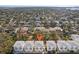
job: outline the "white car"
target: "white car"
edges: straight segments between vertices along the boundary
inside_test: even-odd
[[[67,41],[67,43],[71,46],[68,48],[71,52],[76,53],[79,51],[79,43],[78,45],[76,41]]]
[[[56,45],[55,41],[46,41],[47,51],[56,51]]]
[[[57,53],[68,53],[69,52],[67,46],[69,45],[65,42],[67,41],[62,40],[58,40],[60,41],[57,41]]]
[[[71,39],[75,41],[79,41],[79,35],[75,34],[71,34]]]
[[[43,41],[35,41],[34,47],[35,51],[35,53],[43,53],[45,50],[45,46]]]
[[[34,41],[25,41],[24,49],[24,53],[33,53],[34,49],[33,51],[34,45]]]
[[[16,41],[14,45],[13,46],[13,53],[24,53],[23,49],[25,44],[25,42],[23,41]]]

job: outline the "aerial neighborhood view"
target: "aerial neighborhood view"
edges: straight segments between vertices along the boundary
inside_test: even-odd
[[[79,54],[79,7],[0,7],[0,54]]]

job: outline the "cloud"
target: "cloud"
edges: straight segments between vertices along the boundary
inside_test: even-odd
[[[25,6],[23,5],[28,6],[79,6],[79,0],[0,0],[0,5],[22,5]]]

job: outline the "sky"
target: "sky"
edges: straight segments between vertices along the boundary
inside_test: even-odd
[[[20,6],[52,6],[65,7],[78,6],[79,6],[79,0],[0,0],[0,6],[5,6],[6,5],[13,6],[11,5]]]

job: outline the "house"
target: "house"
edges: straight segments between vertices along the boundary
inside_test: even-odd
[[[53,27],[55,28],[49,27],[49,31],[63,31],[63,29],[59,27]]]
[[[28,27],[21,27],[20,30],[20,34],[23,35],[27,35]]]
[[[35,21],[35,25],[36,27],[40,27],[41,25],[41,21]]]
[[[36,18],[34,19],[39,21],[40,20],[40,16],[36,15],[34,18]]]
[[[43,31],[45,30],[45,27],[36,27],[35,26],[34,31],[38,30]]]
[[[3,32],[3,28],[0,24],[0,32]]]
[[[60,27],[54,27],[55,30],[63,31],[64,30]]]
[[[26,36],[27,35],[28,27],[19,27],[15,29],[15,33],[20,33],[20,35]]]
[[[25,21],[19,21],[20,26],[21,25],[23,25],[27,22]]]
[[[18,32],[20,28],[16,28],[15,31],[16,34]]]
[[[68,19],[68,17],[64,16],[65,17],[61,17],[60,20],[64,20],[63,21]]]

